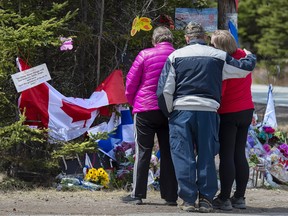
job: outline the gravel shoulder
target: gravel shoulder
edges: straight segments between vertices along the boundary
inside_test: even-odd
[[[0,191],[0,215],[137,215],[150,214],[157,215],[162,214],[169,215],[188,214],[185,212],[181,211],[176,207],[165,206],[160,198],[159,191],[148,191],[147,199],[144,200],[144,204],[137,206],[123,203],[119,200],[121,196],[127,195],[127,192],[123,190],[105,191],[77,191],[71,192],[57,191],[53,189],[47,190],[38,189],[31,191],[18,191],[5,193]],[[252,188],[254,189],[247,189],[246,199],[248,208],[245,210],[234,210],[228,214],[244,214],[279,215],[288,215],[288,188],[274,189]],[[226,212],[219,211],[215,211],[214,214],[220,214]]]

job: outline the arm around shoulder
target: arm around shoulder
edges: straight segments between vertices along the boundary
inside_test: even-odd
[[[238,60],[234,58],[227,54],[223,69],[223,80],[231,78],[243,78],[247,76],[251,71],[253,71],[256,65],[256,61],[257,61],[256,55],[252,54],[249,53],[245,58],[242,58]]]

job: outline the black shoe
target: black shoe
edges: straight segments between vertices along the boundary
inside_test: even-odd
[[[243,197],[237,198],[233,196],[232,198],[231,196],[231,201],[233,208],[242,209],[246,209],[246,206],[245,197]]]
[[[199,197],[199,212],[204,213],[209,213],[213,211],[213,207],[211,202],[207,199],[203,197]]]
[[[131,197],[131,195],[129,195],[121,198],[122,202],[127,203],[138,205],[141,205],[142,203],[142,199],[138,197]]]
[[[175,201],[168,201],[166,199],[164,205],[173,206],[177,206],[177,202]]]
[[[225,200],[225,201],[218,197],[216,198],[212,201],[212,204],[214,209],[220,209],[226,211],[231,211],[233,209],[232,206],[230,199]]]

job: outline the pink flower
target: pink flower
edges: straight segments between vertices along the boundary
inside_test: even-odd
[[[269,144],[264,144],[263,146],[264,150],[268,153],[270,152],[271,148]]]
[[[70,38],[60,37],[60,42],[61,40],[62,44],[60,48],[61,51],[72,50],[73,48],[73,42],[72,38]]]

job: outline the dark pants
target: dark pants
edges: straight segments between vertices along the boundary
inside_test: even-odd
[[[171,157],[169,138],[169,131],[168,120],[159,109],[154,111],[150,111],[138,113],[134,115],[136,128],[135,139],[135,154],[136,154],[134,166],[133,179],[133,186],[132,197],[146,198],[147,190],[148,174],[152,151],[153,150],[155,133],[158,139],[161,157],[160,158],[160,189],[161,197],[167,201],[176,201],[178,196],[177,193],[178,186],[177,185],[174,168]]]
[[[233,113],[221,114],[220,117],[220,128],[219,132],[220,150],[219,154],[220,158],[219,175],[220,173],[221,191],[219,197],[223,200],[230,198],[231,191],[234,180],[236,181],[236,190],[234,196],[238,198],[240,197],[244,197],[249,177],[249,166],[246,157],[245,152],[247,137],[248,129],[251,123],[253,114],[253,108],[248,110]]]

